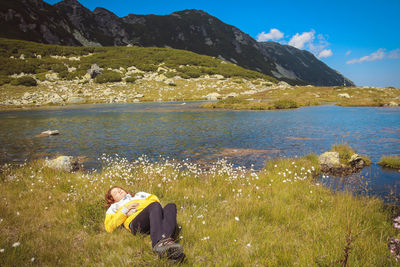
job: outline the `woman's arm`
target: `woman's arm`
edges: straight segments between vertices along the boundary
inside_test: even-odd
[[[105,221],[105,229],[107,232],[111,232],[117,228],[119,226],[124,223],[128,216],[130,215],[129,212],[136,208],[138,205],[138,203],[134,202],[128,205],[123,207],[115,213],[110,209],[107,211]]]
[[[117,211],[116,213],[112,213],[107,211],[104,224],[105,225],[105,229],[106,231],[111,233],[114,230],[119,226],[124,223],[125,219],[126,221],[128,211],[129,211],[126,207],[122,207],[122,209]]]

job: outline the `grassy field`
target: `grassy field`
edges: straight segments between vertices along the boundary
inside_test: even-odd
[[[270,161],[263,170],[257,172],[239,167],[233,167],[224,160],[212,163],[207,170],[186,161],[162,160],[158,163],[152,163],[143,156],[132,163],[120,158],[103,157],[103,171],[88,173],[68,173],[49,169],[39,160],[14,169],[4,165],[0,178],[0,192],[2,199],[0,203],[0,266],[44,265],[49,266],[104,265],[108,266],[131,265],[170,265],[166,260],[160,260],[152,252],[149,236],[133,236],[124,229],[118,229],[111,234],[105,233],[103,223],[105,213],[103,195],[111,185],[119,185],[133,191],[144,191],[156,194],[164,205],[170,202],[176,203],[178,208],[178,222],[182,227],[180,239],[188,259],[185,264],[200,266],[364,266],[392,266],[397,264],[387,248],[388,237],[399,235],[391,224],[391,214],[385,210],[382,201],[372,197],[356,196],[346,192],[334,194],[312,179],[319,171],[316,155],[292,159],[278,159]]]
[[[294,101],[295,105],[287,106],[282,108],[293,108],[303,106],[311,106],[329,104],[334,104],[342,106],[375,106],[380,107],[393,105],[398,106],[400,102],[400,89],[396,88],[381,88],[359,87],[326,87],[304,86],[294,86],[285,88],[274,88],[250,95],[243,95],[234,100],[230,100],[230,102],[222,101],[208,104],[204,107],[211,108],[234,109],[268,110],[277,109],[277,101],[283,102]]]

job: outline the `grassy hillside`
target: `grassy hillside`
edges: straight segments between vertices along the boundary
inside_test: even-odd
[[[120,68],[126,69],[133,66],[140,70],[145,72],[152,71],[156,71],[161,64],[165,67],[176,70],[169,75],[173,76],[178,75],[184,78],[196,78],[202,75],[211,75],[218,74],[227,77],[260,78],[277,81],[273,78],[255,71],[251,71],[230,63],[214,58],[197,54],[189,51],[164,48],[124,47],[72,47],[53,45],[48,45],[25,41],[13,40],[0,38],[0,72],[3,82],[7,75],[23,73],[34,74],[37,78],[41,78],[39,74],[51,71],[58,74],[59,77],[66,80],[72,80],[76,78],[81,78],[94,63],[105,69],[113,69],[120,70]]]
[[[170,202],[176,203],[178,208],[178,222],[181,226],[180,241],[188,258],[187,265],[210,266],[391,266],[397,265],[387,246],[388,237],[399,235],[390,223],[390,214],[384,209],[381,201],[373,197],[357,196],[344,192],[335,194],[314,181],[312,177],[319,172],[317,160],[313,155],[304,158],[271,160],[264,169],[258,172],[233,167],[223,160],[212,164],[207,171],[187,162],[166,161],[155,164],[143,157],[131,163],[123,159],[112,159],[104,157],[104,168],[101,172],[87,173],[67,173],[46,168],[40,160],[15,169],[3,166],[0,178],[0,193],[2,197],[0,204],[0,266],[10,266],[41,265],[45,266],[84,265],[169,265],[166,261],[160,260],[151,251],[151,243],[148,236],[133,236],[124,229],[118,229],[111,234],[105,233],[103,223],[105,211],[102,207],[104,194],[111,185],[119,185],[135,192],[144,191],[156,194],[164,205]]]

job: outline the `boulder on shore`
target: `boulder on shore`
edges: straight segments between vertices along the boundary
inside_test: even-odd
[[[332,168],[336,167],[340,165],[339,154],[338,152],[329,152],[329,151],[324,153],[319,156],[319,162],[321,166],[325,164],[325,168]]]
[[[45,161],[45,166],[46,166],[53,169],[58,170],[66,171],[70,172],[79,170],[80,167],[78,161],[71,156],[60,156],[54,159],[49,159]]]

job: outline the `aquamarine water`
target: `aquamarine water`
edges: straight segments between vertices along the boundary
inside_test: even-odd
[[[360,153],[368,155],[375,163],[350,180],[364,179],[369,181],[369,193],[388,196],[392,190],[394,197],[400,190],[396,188],[400,182],[400,172],[383,169],[375,164],[383,154],[400,155],[400,108],[392,108],[320,106],[278,111],[234,111],[208,110],[200,108],[201,102],[179,103],[147,103],[86,105],[62,107],[40,110],[0,112],[0,163],[18,163],[40,157],[60,155],[85,156],[89,158],[85,164],[86,168],[99,168],[100,164],[97,159],[103,154],[112,156],[117,154],[131,161],[144,154],[155,160],[161,157],[168,157],[176,159],[188,159],[195,162],[204,163],[223,157],[238,165],[252,166],[256,169],[261,169],[269,158],[299,156],[311,153],[321,153],[327,150],[335,143],[347,143]],[[325,184],[341,190],[347,186],[343,179],[331,178],[322,180]],[[36,135],[48,129],[60,131],[61,135],[37,139]]]

